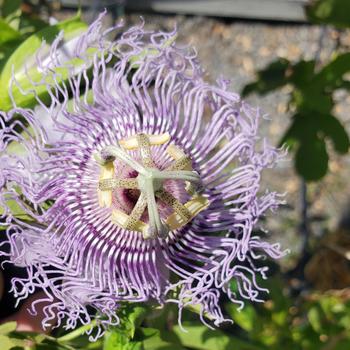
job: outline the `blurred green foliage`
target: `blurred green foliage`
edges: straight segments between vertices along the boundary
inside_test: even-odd
[[[349,17],[350,9],[350,2],[347,0],[317,0],[312,3],[307,8],[307,15],[313,22],[323,24],[331,24],[336,26],[345,28],[350,27],[350,15]]]
[[[334,150],[341,155],[347,153],[350,145],[349,137],[344,127],[334,113],[335,106],[334,93],[338,90],[350,90],[350,84],[345,75],[350,72],[350,53],[334,52],[333,56],[325,63],[320,68],[315,60],[306,61],[304,60],[294,63],[286,59],[279,59],[273,62],[266,68],[258,72],[256,81],[247,85],[243,90],[242,95],[246,96],[253,92],[263,95],[287,85],[292,87],[289,103],[289,108],[293,113],[291,125],[281,140],[281,144],[285,144],[295,151],[295,166],[298,173],[306,180],[320,180],[328,171],[329,150],[328,143],[332,144]],[[346,0],[320,0],[306,10],[311,20],[324,21],[323,23],[350,25],[350,2]]]
[[[22,1],[16,0],[0,0],[0,69],[14,50],[16,49],[18,45],[24,41],[27,37],[48,25],[38,17],[24,13],[21,9],[21,5]]]
[[[167,306],[163,309],[144,309],[140,306],[134,307],[130,305],[121,312],[121,325],[110,329],[104,338],[92,343],[87,340],[87,335],[80,335],[79,330],[56,337],[20,332],[15,332],[13,322],[0,326],[0,337],[6,338],[7,344],[16,344],[17,347],[29,342],[37,349],[48,350],[87,350],[91,349],[102,350],[184,350],[188,349],[207,350],[282,350],[345,350],[350,349],[350,293],[345,293],[330,292],[323,294],[313,292],[304,294],[296,299],[289,294],[289,290],[284,281],[276,277],[265,283],[266,287],[270,289],[270,295],[267,302],[260,304],[247,304],[240,312],[231,302],[225,302],[227,315],[234,320],[234,324],[227,323],[221,330],[217,329],[211,330],[198,321],[198,317],[189,311],[184,312],[183,323],[184,332],[177,323],[177,306]],[[130,331],[130,324],[136,319],[134,331]]]
[[[0,75],[0,110],[8,111],[12,106],[11,95],[18,106],[25,107],[33,107],[36,103],[35,94],[44,100],[47,93],[46,81],[42,81],[42,73],[38,70],[36,56],[40,52],[40,60],[43,62],[49,61],[48,57],[50,45],[61,31],[64,31],[63,43],[65,44],[79,35],[86,29],[87,25],[80,19],[80,15],[54,25],[49,25],[34,15],[23,12],[21,8],[22,1],[14,0],[2,0],[0,3]],[[57,78],[62,79],[66,79],[67,72],[62,71]]]

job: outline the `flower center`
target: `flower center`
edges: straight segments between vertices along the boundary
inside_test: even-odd
[[[101,169],[98,192],[99,203],[100,207],[112,207],[114,189],[122,189],[127,191],[134,202],[132,210],[129,214],[122,210],[113,208],[111,217],[113,222],[124,229],[141,232],[145,239],[167,236],[168,232],[182,227],[192,220],[197,214],[209,205],[209,201],[199,193],[201,183],[199,174],[193,170],[191,159],[178,147],[171,143],[165,151],[175,161],[163,170],[157,168],[152,156],[151,147],[168,143],[171,137],[167,134],[155,135],[138,134],[126,139],[120,140],[118,145],[106,146],[96,158],[100,165]],[[185,203],[181,203],[179,199],[166,189],[166,184],[170,181],[184,183],[183,188],[191,198]],[[128,166],[137,177],[119,177],[115,175],[119,165]],[[172,213],[164,219],[160,214],[161,205],[172,209]],[[139,150],[140,161],[131,157],[128,151]],[[142,219],[146,210],[148,214],[148,222]]]

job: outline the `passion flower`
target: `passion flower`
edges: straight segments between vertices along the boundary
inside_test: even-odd
[[[242,307],[245,300],[259,301],[263,290],[257,283],[257,275],[265,276],[264,256],[278,258],[283,255],[278,244],[271,244],[252,232],[260,217],[280,204],[282,198],[275,192],[261,191],[261,175],[264,169],[273,167],[281,156],[280,150],[276,150],[258,137],[259,110],[249,106],[236,94],[229,91],[225,80],[212,85],[205,82],[194,51],[175,46],[175,33],[151,32],[138,25],[121,34],[116,41],[109,42],[106,37],[111,30],[101,32],[100,18],[76,44],[75,61],[63,62],[55,58],[60,45],[60,35],[52,47],[50,68],[41,67],[51,101],[48,106],[38,98],[40,107],[29,109],[14,107],[10,112],[1,114],[2,133],[1,148],[2,189],[0,198],[6,220],[8,241],[4,243],[2,255],[7,255],[9,262],[26,268],[29,277],[13,279],[13,291],[19,300],[26,298],[39,287],[47,296],[36,301],[45,303],[43,324],[63,323],[67,329],[76,327],[77,323],[87,324],[97,317],[101,326],[100,336],[107,325],[119,323],[118,308],[124,302],[145,302],[153,304],[178,303],[180,319],[182,309],[188,306],[197,307],[204,323],[204,314],[217,325],[225,320],[220,309],[220,298],[224,295]],[[23,215],[18,215],[10,210],[10,203],[16,203]],[[70,73],[67,80],[62,79],[62,71]],[[234,291],[231,287],[232,281],[237,285]]]

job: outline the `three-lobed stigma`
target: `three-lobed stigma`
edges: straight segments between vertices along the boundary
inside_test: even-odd
[[[193,170],[191,159],[178,147],[171,143],[165,150],[174,161],[167,168],[160,170],[153,161],[151,147],[160,146],[170,141],[170,134],[153,135],[138,134],[119,141],[119,145],[106,146],[96,158],[101,167],[98,189],[99,206],[112,209],[111,220],[122,229],[141,232],[144,239],[160,237],[166,237],[169,232],[180,228],[184,226],[209,205],[209,200],[199,193],[201,186],[199,174]],[[139,190],[139,195],[129,215],[125,211],[113,207],[113,191],[117,189]],[[166,180],[181,181],[185,183],[185,190],[191,198],[185,203],[181,203],[171,192],[166,190],[164,184]],[[123,178],[116,176],[118,163],[122,162],[137,173],[137,177]],[[172,209],[172,213],[166,218],[162,219],[159,210],[159,201]],[[133,159],[128,151],[138,150],[141,162]],[[141,219],[146,209],[148,213],[147,223]]]

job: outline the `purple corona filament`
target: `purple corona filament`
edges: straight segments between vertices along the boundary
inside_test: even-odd
[[[261,190],[261,175],[264,169],[273,167],[283,154],[258,138],[259,111],[249,106],[236,94],[229,91],[224,81],[211,85],[204,81],[195,53],[187,48],[178,48],[174,42],[176,33],[148,32],[141,25],[122,33],[116,41],[110,42],[105,38],[111,30],[102,33],[100,17],[77,42],[72,58],[78,57],[81,67],[72,66],[70,59],[60,60],[61,34],[50,51],[50,67],[39,64],[40,71],[51,78],[46,80],[51,103],[48,107],[37,97],[39,107],[33,110],[15,107],[7,113],[1,113],[0,198],[8,240],[3,244],[2,255],[7,255],[7,261],[27,269],[28,278],[13,278],[13,290],[18,300],[25,299],[39,287],[47,296],[35,303],[51,301],[44,309],[44,327],[51,323],[72,329],[79,323],[87,324],[97,317],[100,327],[96,337],[102,336],[105,326],[119,324],[118,309],[123,302],[147,302],[156,306],[171,302],[178,304],[180,320],[183,307],[197,307],[203,322],[207,324],[206,315],[216,326],[225,321],[220,306],[220,297],[225,295],[240,307],[247,301],[259,301],[264,289],[257,284],[257,275],[265,277],[264,257],[279,258],[284,255],[278,244],[271,244],[252,232],[261,216],[270,210],[275,210],[282,200],[278,193]],[[71,77],[62,83],[56,68],[67,69]],[[13,200],[25,215],[15,215],[8,206]],[[229,288],[233,279],[238,287],[235,292]],[[94,308],[98,313],[89,314],[87,306]]]

